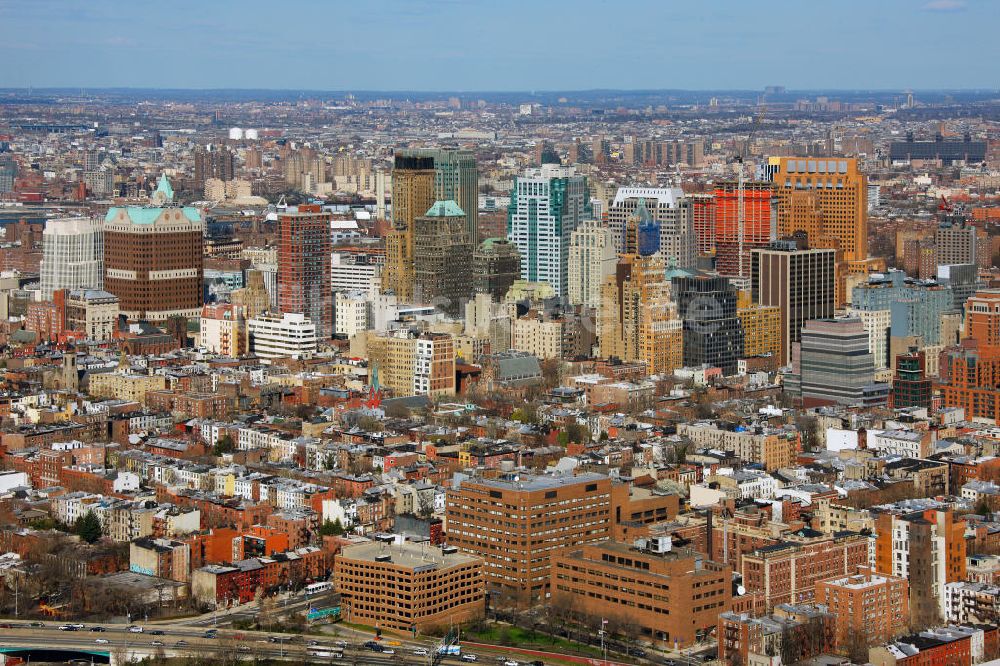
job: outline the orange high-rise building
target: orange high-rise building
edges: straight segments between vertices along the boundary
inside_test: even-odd
[[[984,290],[977,293],[967,300],[966,307],[965,337],[975,339],[980,350],[984,352],[988,350],[1000,353],[1000,290]]]
[[[720,182],[715,188],[714,243],[716,254],[716,269],[721,275],[750,277],[750,253],[752,249],[766,247],[775,237],[776,230],[772,213],[772,184],[767,182],[745,182],[743,200],[743,252],[740,256],[740,212],[738,183],[734,181]]]
[[[774,192],[777,199],[777,224],[779,236],[790,236],[800,230],[809,234],[809,245],[813,248],[833,248],[842,250],[844,262],[853,262],[867,259],[867,177],[859,171],[856,159],[837,158],[819,159],[812,158],[804,159],[783,157],[778,159],[779,167],[774,177]]]
[[[816,602],[826,605],[835,618],[835,643],[839,651],[849,651],[855,642],[863,642],[864,646],[886,642],[905,632],[910,624],[908,583],[905,578],[877,574],[868,569],[859,567],[857,574],[821,581],[816,586]]]

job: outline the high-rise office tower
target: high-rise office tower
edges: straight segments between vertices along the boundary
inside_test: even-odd
[[[332,330],[331,249],[330,222],[333,215],[323,211],[319,205],[301,205],[278,215],[278,309],[284,313],[304,314],[316,328],[316,335],[321,339],[329,339]]]
[[[859,170],[856,159],[803,159],[782,157],[773,183],[777,204],[778,234],[789,237],[797,231],[805,231],[809,236],[809,246],[814,248],[835,247],[841,249],[845,263],[863,261],[868,258],[867,237],[867,177]]]
[[[41,289],[44,300],[51,300],[54,291],[61,289],[71,290],[80,289],[103,289],[104,277],[104,234],[102,221],[88,218],[68,218],[47,220],[42,238],[43,246],[43,258],[40,265]]]
[[[545,163],[539,168],[527,170],[525,174],[515,179],[508,211],[508,239],[516,245],[521,256],[521,278],[533,282],[547,282],[562,298],[567,295],[568,258],[571,235],[590,214],[587,180],[584,176],[576,174],[575,168]]]
[[[602,286],[607,277],[614,273],[618,257],[611,230],[595,221],[587,221],[571,235],[568,265],[568,297],[571,305],[583,305],[596,309],[600,308]]]
[[[464,310],[464,304],[472,294],[472,247],[468,240],[465,214],[454,200],[437,201],[423,216],[416,218],[414,226],[414,293],[418,302],[434,304],[453,316],[459,316]]]
[[[172,203],[174,194],[165,174],[160,179],[149,206],[110,207],[104,222],[104,288],[119,298],[121,312],[132,318],[163,320],[175,315],[190,317],[199,317],[203,303],[203,218],[200,210],[193,207],[182,207]]]
[[[772,204],[772,183],[752,181],[743,183],[743,227],[741,240],[740,223],[739,184],[735,181],[725,181],[717,184],[714,193],[714,237],[713,244],[716,254],[716,270],[722,275],[732,277],[748,277],[750,273],[750,253],[754,249],[767,247],[776,237],[776,224]]]
[[[963,215],[952,215],[945,217],[937,227],[934,234],[935,260],[937,265],[964,264],[977,264],[978,235],[979,231],[976,227],[971,225]]]
[[[697,367],[704,364],[721,368],[726,376],[736,373],[738,360],[744,356],[744,334],[741,321],[737,314],[737,291],[724,277],[678,276],[670,281],[679,316],[683,322],[683,357],[685,367]]]
[[[203,190],[205,181],[210,178],[214,178],[224,181],[234,180],[236,171],[236,164],[235,153],[226,146],[213,145],[198,146],[194,152],[194,185],[196,189]]]
[[[669,373],[683,365],[683,327],[671,299],[671,289],[662,256],[658,253],[650,256],[622,255],[613,274],[608,276],[603,284],[599,323],[601,356],[605,358],[616,357],[627,362],[644,361],[650,374]]]
[[[781,363],[786,364],[791,361],[792,344],[800,340],[802,326],[810,319],[824,319],[832,317],[834,313],[835,283],[835,251],[831,249],[799,250],[794,242],[776,242],[768,249],[756,249],[751,252],[751,285],[753,302],[761,305],[779,307],[781,312]]]
[[[434,178],[434,195],[436,200],[441,201],[454,200],[464,212],[466,219],[466,232],[472,247],[477,247],[480,240],[478,225],[478,198],[479,194],[478,171],[474,153],[466,150],[450,149],[410,148],[397,150],[395,154],[404,157],[429,158],[433,160]]]
[[[414,296],[413,279],[413,234],[415,219],[428,211],[435,201],[435,171],[433,158],[396,155],[392,175],[392,228],[386,237],[386,264],[382,276],[382,291],[393,291],[400,302],[411,302]]]
[[[886,404],[889,388],[887,384],[875,384],[874,379],[874,359],[869,350],[868,332],[859,318],[815,319],[807,321],[803,326],[797,363],[793,359],[793,374],[786,377],[786,389],[792,396],[800,398],[805,407],[836,404],[854,406],[877,406]]]
[[[692,224],[692,204],[684,198],[684,192],[679,188],[658,188],[624,187],[618,189],[608,212],[608,226],[612,229],[616,244],[622,253],[633,253],[638,249],[626,246],[628,222],[639,206],[640,199],[659,226],[660,236],[659,249],[666,263],[682,267],[693,267],[697,259],[697,246]]]
[[[516,246],[508,240],[499,238],[487,238],[481,242],[473,254],[472,269],[473,289],[475,293],[489,294],[496,303],[502,302],[508,291],[513,284],[520,276],[520,256]]]

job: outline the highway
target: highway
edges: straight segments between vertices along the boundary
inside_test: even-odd
[[[59,629],[60,623],[46,623],[41,627],[30,627],[27,623],[13,622],[10,628],[3,629],[0,638],[0,648],[41,648],[109,652],[113,655],[126,654],[136,659],[161,653],[168,656],[205,655],[234,650],[247,659],[262,658],[287,659],[304,663],[373,664],[407,664],[426,666],[429,662],[428,657],[413,655],[413,648],[426,646],[418,644],[392,646],[396,653],[392,655],[380,654],[361,647],[362,641],[351,641],[340,659],[309,656],[307,642],[314,639],[322,646],[334,646],[338,638],[331,636],[304,637],[284,634],[231,630],[220,630],[217,638],[204,638],[205,630],[188,627],[144,626],[144,633],[127,632],[125,625],[104,624],[88,625],[82,630],[64,631]],[[92,625],[105,628],[104,632],[91,632]],[[272,642],[268,639],[273,636],[284,640]],[[163,631],[155,635],[150,631]]]

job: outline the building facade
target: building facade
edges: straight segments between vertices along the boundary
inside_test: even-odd
[[[203,218],[199,208],[172,206],[173,191],[164,175],[153,197],[153,205],[144,207],[132,206],[110,208],[104,220],[105,266],[105,289],[118,297],[121,311],[132,319],[164,320],[172,316],[197,317],[203,304]]]
[[[833,317],[835,302],[835,251],[830,249],[800,250],[792,243],[775,244],[766,249],[756,249],[751,252],[751,288],[753,302],[761,305],[778,307],[781,314],[781,363],[786,364],[791,362],[792,344],[801,340],[801,329],[807,320]]]
[[[508,210],[507,237],[517,248],[521,258],[521,278],[533,282],[547,282],[561,298],[568,294],[567,275],[571,235],[590,214],[590,200],[586,177],[577,174],[575,168],[546,164],[536,169],[530,169],[522,176],[515,178]]]
[[[104,281],[104,231],[102,221],[87,218],[48,219],[42,236],[43,256],[40,265],[40,274],[42,297],[47,300],[52,299],[54,291],[61,289],[71,290],[84,289],[102,290]]]
[[[329,339],[332,330],[331,248],[330,214],[322,211],[318,205],[301,205],[297,209],[280,213],[278,217],[278,231],[279,235],[277,285],[278,291],[277,305],[280,312],[299,314],[307,318],[315,328],[315,334],[318,339]]]

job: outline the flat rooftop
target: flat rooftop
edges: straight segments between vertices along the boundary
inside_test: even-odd
[[[596,473],[583,473],[578,475],[549,475],[515,474],[506,478],[495,478],[491,479],[477,478],[468,479],[462,482],[472,485],[479,485],[502,490],[521,490],[530,491],[554,489],[578,484],[605,481],[609,477]]]
[[[443,552],[441,547],[429,544],[416,544],[409,542],[401,544],[372,541],[365,543],[347,546],[341,551],[341,558],[374,562],[377,556],[388,555],[391,559],[385,563],[420,571],[452,567],[481,561],[480,558],[457,551],[450,553]]]

